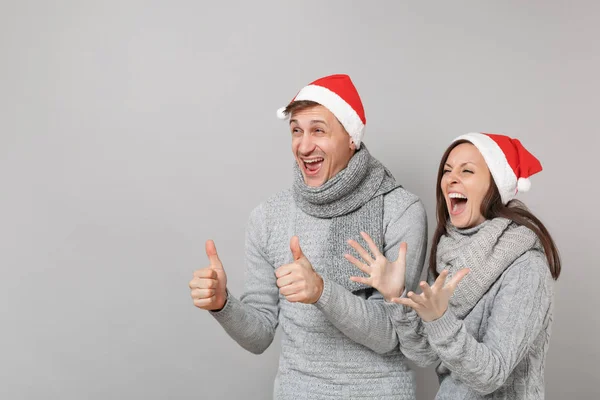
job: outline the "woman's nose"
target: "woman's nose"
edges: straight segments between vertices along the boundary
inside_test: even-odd
[[[458,183],[459,181],[458,175],[453,171],[449,171],[451,172],[448,172],[448,179],[449,183]]]

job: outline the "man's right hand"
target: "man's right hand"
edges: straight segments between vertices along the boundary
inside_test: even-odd
[[[403,294],[405,282],[407,243],[401,243],[397,260],[391,263],[379,250],[377,246],[369,235],[361,231],[361,235],[368,245],[375,259],[357,242],[353,240],[347,241],[358,253],[363,261],[357,259],[348,253],[344,257],[369,277],[358,277],[354,276],[350,278],[352,281],[362,283],[377,289],[384,296],[385,300],[389,302]]]
[[[189,283],[192,298],[195,306],[202,309],[214,311],[222,309],[225,305],[227,298],[227,290],[226,292],[227,278],[223,266],[218,256],[214,242],[211,240],[206,241],[206,251],[210,264],[208,267],[197,270],[193,273],[194,277]]]

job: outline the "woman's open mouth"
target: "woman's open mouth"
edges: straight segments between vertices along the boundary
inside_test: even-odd
[[[449,213],[454,216],[462,213],[466,208],[467,203],[468,199],[465,195],[456,192],[448,193],[448,197],[450,202]]]

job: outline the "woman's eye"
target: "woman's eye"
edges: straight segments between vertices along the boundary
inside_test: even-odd
[[[473,171],[469,170],[464,170],[465,173],[469,173],[473,174]]]
[[[443,174],[449,173],[451,171],[449,170],[445,169],[447,170],[443,170]]]

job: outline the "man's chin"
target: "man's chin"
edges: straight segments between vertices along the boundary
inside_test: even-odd
[[[325,182],[306,181],[305,181],[306,185],[309,187],[318,187],[322,186]]]
[[[304,181],[307,186],[312,187],[318,187],[323,185],[326,181],[322,177],[314,176],[308,176],[304,174]]]

